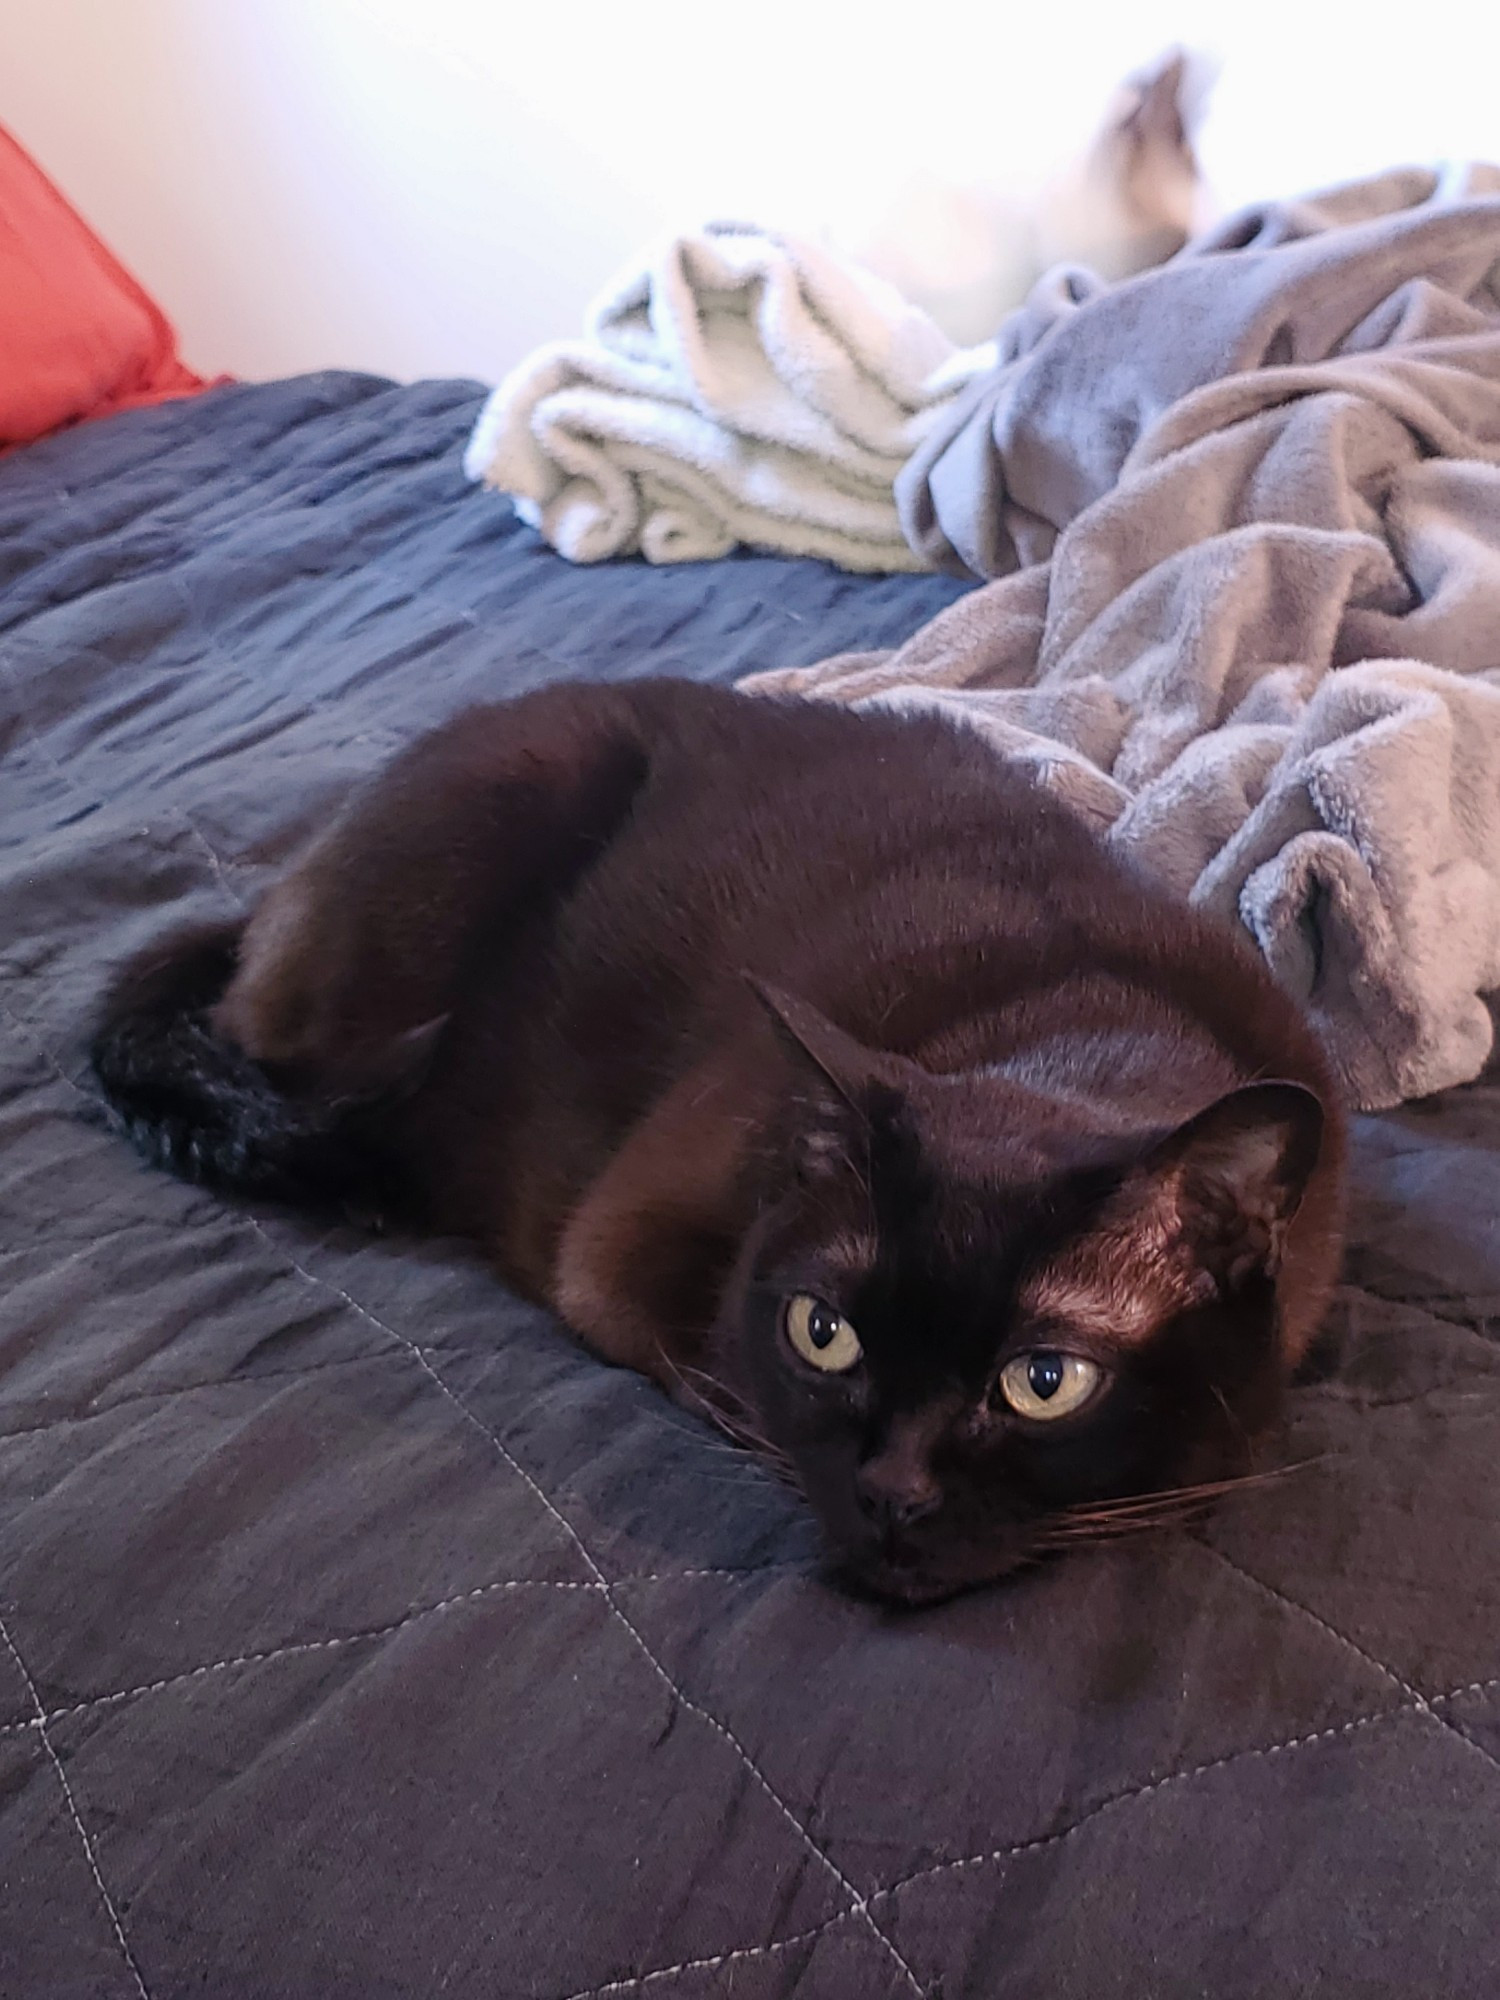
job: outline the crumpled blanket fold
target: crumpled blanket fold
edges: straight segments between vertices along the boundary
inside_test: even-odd
[[[1001,331],[999,364],[930,432],[897,484],[912,544],[937,565],[997,579],[955,603],[894,654],[848,656],[748,683],[851,700],[941,707],[979,729],[1095,819],[1115,847],[1192,900],[1237,919],[1320,1025],[1354,1103],[1377,1109],[1475,1077],[1494,1043],[1487,995],[1500,985],[1500,168],[1404,169],[1308,200],[1266,206],[1232,217],[1161,268],[1109,288],[1082,272],[1055,272]]]

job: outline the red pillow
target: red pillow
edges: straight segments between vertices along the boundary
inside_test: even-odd
[[[159,308],[105,247],[21,147],[0,126],[0,448],[26,442],[74,421],[193,393],[209,385],[178,360],[174,331]]]

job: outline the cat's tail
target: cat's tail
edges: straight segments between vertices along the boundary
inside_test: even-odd
[[[189,1181],[218,1190],[315,1206],[383,1207],[389,1192],[381,1165],[348,1106],[300,1101],[282,1092],[265,1069],[212,1029],[211,1010],[234,975],[241,924],[178,933],[127,966],[112,992],[90,1050],[94,1071],[125,1132],[149,1161]]]

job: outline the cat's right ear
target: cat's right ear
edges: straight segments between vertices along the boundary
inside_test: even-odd
[[[801,1082],[787,1107],[786,1145],[798,1177],[809,1184],[853,1172],[860,1181],[865,1179],[872,1140],[871,1111],[882,1095],[888,1107],[896,1105],[890,1072],[894,1059],[869,1050],[806,1002],[746,972],[744,979],[766,1012]],[[883,1093],[871,1088],[884,1084]]]
[[[860,1109],[871,1082],[889,1081],[881,1055],[868,1049],[806,1002],[748,972],[741,975],[770,1018],[782,1044],[794,1056],[810,1064],[852,1109]]]

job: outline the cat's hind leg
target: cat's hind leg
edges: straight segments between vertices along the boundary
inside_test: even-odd
[[[215,1013],[215,1027],[256,1060],[332,1092],[367,1095],[403,1078],[413,1048],[445,1014],[468,956],[494,928],[564,889],[600,853],[625,815],[648,769],[650,717],[641,696],[628,689],[568,684],[459,715],[403,752],[352,799],[258,906],[242,938],[236,973]]]
[[[655,715],[675,698],[671,683],[639,683],[624,689],[573,683],[461,714],[403,752],[353,797],[261,900],[242,932],[169,940],[126,969],[112,995],[93,1049],[95,1072],[139,1145],[163,1165],[212,1184],[304,1197],[311,1187],[336,1192],[349,1177],[351,1129],[382,1099],[411,1088],[436,1045],[471,954],[501,926],[563,891],[608,844],[647,775]]]

